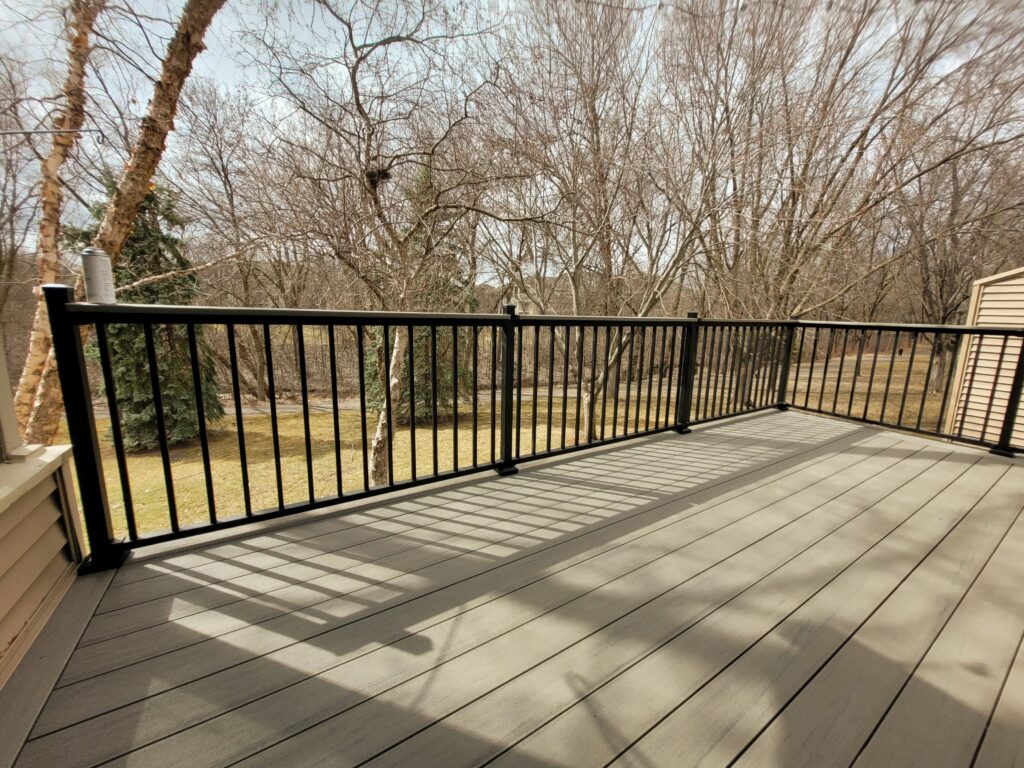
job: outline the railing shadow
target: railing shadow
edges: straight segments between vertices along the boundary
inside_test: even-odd
[[[370,717],[397,717],[390,707],[344,682],[349,675],[360,676],[360,657],[387,646],[400,656],[421,657],[426,669],[462,647],[438,647],[423,634],[426,628],[454,619],[515,590],[524,611],[544,611],[571,598],[572,588],[549,578],[612,548],[626,539],[639,539],[713,501],[734,485],[766,481],[786,470],[837,453],[871,455],[857,443],[876,431],[845,423],[791,416],[755,416],[705,427],[689,437],[659,436],[524,469],[518,477],[469,481],[442,490],[426,491],[379,508],[361,510],[366,522],[296,540],[300,525],[258,535],[263,547],[248,551],[244,537],[209,547],[209,552],[236,552],[191,570],[164,573],[114,586],[84,639],[42,714],[25,753],[26,765],[68,739],[83,746],[74,764],[93,764],[156,741],[165,750],[178,732],[289,687],[296,687],[286,716],[291,723],[321,716],[326,701],[330,709],[359,704]],[[248,726],[233,737],[251,746],[279,726],[270,710],[259,717],[247,710]],[[151,571],[174,566],[176,555],[148,562]],[[407,529],[395,531],[394,520],[409,514]],[[364,542],[342,544],[355,533],[371,536]]]

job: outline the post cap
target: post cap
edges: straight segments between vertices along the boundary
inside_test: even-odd
[[[87,246],[81,251],[81,257],[102,256],[106,257],[108,255],[102,249],[97,247],[91,246]]]
[[[47,283],[40,286],[41,293],[45,297],[47,297],[47,301],[62,301],[66,303],[74,300],[73,293],[73,289],[69,286],[59,283]]]
[[[687,312],[687,317],[690,318],[698,318],[699,314],[698,312],[694,311],[689,311],[691,312]]]
[[[510,315],[516,315],[516,304],[506,304],[503,308],[503,313]]]

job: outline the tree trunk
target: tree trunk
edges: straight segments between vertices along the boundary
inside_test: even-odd
[[[173,122],[182,88],[190,73],[194,59],[204,48],[203,38],[211,20],[226,0],[189,0],[184,8],[177,28],[164,57],[161,74],[141,126],[140,133],[94,242],[115,260],[132,229],[140,206],[149,190],[149,185],[163,152]],[[33,324],[32,339],[18,395],[22,410],[19,417],[28,437],[36,442],[51,443],[59,423],[60,396],[55,375],[43,376],[52,355],[50,333],[41,300]],[[82,17],[73,17],[69,59],[69,71],[64,90],[69,103],[65,113],[73,115],[79,129],[84,121],[84,71],[89,52],[88,34],[103,3],[81,4]],[[62,197],[51,194],[53,277],[40,264],[39,277],[41,282],[52,281],[56,277],[57,247]],[[59,171],[71,145],[67,144],[55,165],[55,171]],[[41,222],[41,260],[45,251],[42,247],[44,232]],[[56,137],[51,158],[57,150]],[[77,0],[72,7],[80,7]],[[79,102],[72,100],[75,93]]]
[[[41,209],[37,250],[36,276],[38,281],[36,289],[37,302],[30,335],[29,347],[15,398],[15,410],[26,441],[33,442],[38,438],[30,434],[29,425],[38,402],[51,352],[51,338],[45,305],[40,286],[57,280],[59,272],[59,248],[63,190],[60,176],[62,168],[76,143],[85,118],[85,81],[86,65],[91,49],[90,37],[97,17],[104,6],[104,0],[72,0],[67,31],[68,43],[68,69],[62,89],[64,104],[53,121],[53,129],[65,132],[53,134],[52,147],[41,168],[40,205]],[[45,390],[52,390],[52,374]],[[53,409],[59,411],[59,403]]]
[[[164,58],[160,77],[154,85],[154,91],[141,126],[139,137],[133,148],[93,244],[116,258],[132,229],[140,206],[149,191],[149,184],[165,149],[167,136],[172,129],[181,91],[191,71],[195,57],[205,49],[204,35],[214,16],[224,4],[225,0],[189,0],[183,10],[174,36],[169,44]]]
[[[25,438],[27,443],[51,443],[59,428],[63,403],[58,383],[55,357],[51,349],[45,360],[38,388],[39,394],[32,410],[31,416],[25,430]],[[46,398],[46,393],[52,393]]]
[[[387,411],[386,405],[380,411],[375,432],[371,442],[370,460],[371,480],[372,485],[383,485],[388,483],[388,454]],[[392,405],[398,402],[401,392],[401,376],[407,350],[407,334],[400,332],[396,332],[388,366],[388,384]]]
[[[935,357],[935,361],[934,370],[931,371],[930,381],[926,381],[926,386],[930,392],[935,393],[941,392],[945,385],[948,368],[952,363],[953,356],[952,352],[956,349],[955,344],[950,344],[943,340],[940,341],[937,334],[933,344],[938,344],[938,351]]]

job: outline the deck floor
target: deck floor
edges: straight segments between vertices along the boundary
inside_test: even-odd
[[[802,414],[774,412],[705,426],[686,436],[662,435],[524,467],[514,478],[487,476],[363,506],[356,513],[299,518],[279,528],[127,563],[114,577],[20,753],[17,766],[422,766],[911,766],[1024,766],[1024,464],[944,443]]]

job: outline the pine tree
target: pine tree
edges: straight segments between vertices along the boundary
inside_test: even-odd
[[[436,374],[431,373],[431,327],[414,326],[413,331],[415,374],[415,415],[417,425],[427,425],[433,422],[433,404],[436,397],[438,422],[445,423],[449,421],[453,412],[453,341],[451,327],[440,326],[436,330]],[[370,328],[368,332],[368,349],[373,350],[368,365],[376,364],[376,375],[368,374],[366,382],[367,399],[370,410],[379,410],[385,406],[383,383],[386,379],[383,357],[383,334],[381,328]],[[472,392],[472,373],[469,363],[472,353],[472,330],[461,328],[458,339],[458,382],[460,402]],[[400,426],[408,425],[410,420],[407,355],[402,364],[400,395],[397,402],[393,403],[395,423]],[[396,333],[407,333],[405,326],[390,330],[389,349],[393,349]],[[435,376],[437,389],[436,395],[432,393]]]
[[[143,327],[132,324],[111,324],[106,331],[125,449],[131,452],[152,449],[158,445],[158,435]],[[126,240],[114,271],[115,285],[127,285],[149,276],[161,275],[189,267],[189,262],[181,252],[179,238],[171,233],[181,230],[185,222],[177,211],[175,194],[153,185],[143,202],[131,234]],[[184,325],[155,325],[153,331],[167,439],[171,446],[197,437],[199,431],[187,330]],[[122,303],[167,304],[190,305],[196,295],[197,281],[193,274],[158,281],[120,293],[117,300]],[[225,414],[217,395],[216,374],[209,346],[204,339],[201,326],[196,326],[204,410],[207,421],[215,421]],[[65,228],[65,237],[69,245],[77,249],[91,242],[108,205],[102,202],[91,209],[92,224],[83,228]],[[115,191],[115,180],[112,174],[103,178],[109,196]]]

